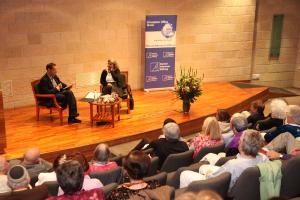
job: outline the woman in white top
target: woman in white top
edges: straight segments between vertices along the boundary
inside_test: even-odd
[[[108,94],[112,94],[110,93],[115,92],[122,98],[127,98],[127,94],[126,85],[121,75],[120,69],[119,68],[116,62],[111,62],[109,59],[107,69],[104,69],[101,74],[100,81],[103,87],[101,92],[105,95]]]

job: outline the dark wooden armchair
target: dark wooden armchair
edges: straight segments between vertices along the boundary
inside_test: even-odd
[[[126,89],[128,94],[128,97],[125,99],[122,98],[122,102],[125,102],[127,105],[127,112],[129,115],[130,111],[130,102],[129,95],[132,95],[131,87],[128,83],[128,71],[121,71],[121,74],[124,79],[126,85]],[[102,92],[103,87],[101,83],[100,84],[100,92]]]
[[[37,121],[39,121],[39,117],[40,109],[46,109],[50,110],[50,114],[52,114],[52,110],[55,110],[59,112],[60,123],[62,126],[63,122],[63,110],[67,107],[62,107],[57,101],[55,95],[56,94],[39,94],[38,91],[38,87],[37,87],[40,80],[35,80],[31,82],[31,85],[35,101],[36,105],[36,117]],[[42,99],[52,99],[53,103],[49,104],[50,105],[43,104]]]

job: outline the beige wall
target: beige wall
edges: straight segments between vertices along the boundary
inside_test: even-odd
[[[156,0],[63,0],[30,0],[0,0],[0,36],[2,44],[0,46],[0,78],[1,84],[6,93],[4,104],[6,108],[10,108],[33,104],[30,81],[41,77],[45,70],[45,65],[49,62],[56,62],[59,67],[59,74],[62,80],[68,83],[76,83],[74,90],[77,97],[81,97],[89,90],[98,89],[99,75],[108,58],[116,59],[123,70],[129,70],[129,82],[134,89],[139,89],[143,87],[143,80],[144,64],[143,59],[144,45],[144,20],[146,14],[178,14],[176,61],[176,67],[177,73],[181,66],[192,66],[205,74],[205,81],[250,79],[252,38],[253,34],[255,7],[255,0]],[[299,0],[261,0],[261,7],[259,13],[259,18],[256,55],[254,73],[261,73],[260,83],[269,85],[276,84],[283,86],[292,85],[296,63],[299,29],[297,25],[300,5]],[[279,61],[268,61],[268,55],[270,42],[272,14],[280,12],[286,14],[283,35],[281,55]],[[8,90],[11,82],[13,91]]]
[[[258,12],[257,37],[255,55],[255,65],[252,73],[257,73],[261,75],[260,80],[253,82],[263,85],[281,87],[288,87],[292,86],[295,72],[297,55],[300,23],[300,17],[299,13],[300,9],[300,1],[296,0],[260,0]],[[280,56],[278,60],[269,60],[269,54],[271,41],[272,19],[274,14],[284,14],[284,18]]]

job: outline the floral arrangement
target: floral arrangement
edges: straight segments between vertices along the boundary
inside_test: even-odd
[[[198,76],[198,72],[190,67],[188,70],[185,69],[181,69],[181,71],[179,80],[176,80],[175,93],[178,98],[184,101],[187,101],[191,103],[194,103],[198,97],[202,94],[202,88],[201,88],[204,75],[201,77]]]

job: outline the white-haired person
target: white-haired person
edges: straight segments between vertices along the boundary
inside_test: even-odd
[[[283,133],[288,132],[294,136],[295,138],[299,138],[300,141],[300,106],[296,105],[289,105],[287,109],[286,116],[286,123],[288,124],[285,124],[279,127],[274,131],[263,134],[266,142],[271,142],[274,138]]]
[[[247,119],[243,114],[239,114],[239,113],[233,115],[231,120],[230,122],[232,130],[234,134],[227,146],[225,150],[226,156],[233,156],[237,154],[238,154],[239,150],[238,148],[239,146],[240,138],[245,130],[247,129],[248,125]]]
[[[162,130],[165,137],[162,137],[156,140],[150,142],[149,147],[154,149],[154,153],[159,159],[159,167],[162,167],[161,166],[165,160],[170,154],[181,153],[189,150],[188,146],[185,142],[180,140],[180,130],[179,125],[173,122],[170,122],[164,125]]]
[[[193,157],[195,158],[199,151],[204,147],[210,147],[215,146],[219,144],[223,143],[223,139],[221,134],[221,130],[218,122],[216,118],[217,117],[207,117],[204,121],[202,131],[197,137],[193,138],[189,144],[189,148],[192,149],[194,149],[194,153]]]
[[[269,115],[266,119],[258,121],[257,122],[255,126],[254,126],[256,130],[261,131],[269,132],[274,130],[279,127],[283,125],[286,117],[286,110],[288,105],[286,101],[282,99],[273,99],[270,104],[270,109],[271,111]]]
[[[29,148],[25,153],[22,161],[20,160],[11,160],[9,163],[11,166],[19,164],[24,166],[27,170],[31,178],[37,177],[40,173],[45,172],[49,172],[52,168],[52,164],[45,160],[40,157],[40,150],[37,148]]]
[[[233,187],[236,181],[243,171],[249,167],[255,166],[257,164],[263,162],[268,161],[268,158],[264,155],[259,154],[259,150],[260,150],[263,144],[263,139],[259,132],[254,130],[249,129],[244,131],[240,139],[239,146],[239,153],[235,159],[230,160],[220,167],[215,166],[211,165],[202,165],[199,169],[199,173],[191,171],[183,171],[180,176],[180,188],[187,187],[191,182],[195,181],[208,179],[219,175],[225,172],[229,172],[231,174],[230,189]]]
[[[119,166],[117,164],[116,162],[112,162],[108,160],[110,155],[110,150],[108,145],[103,143],[101,143],[95,148],[94,155],[94,156],[92,160],[89,164],[89,173],[94,172],[100,172],[113,169]]]

